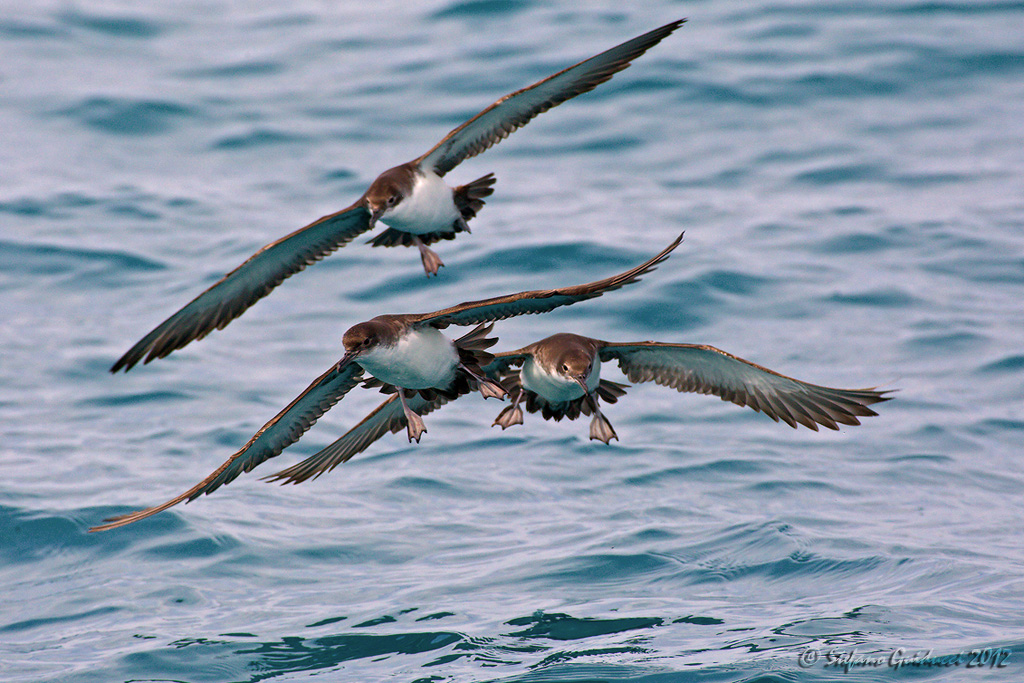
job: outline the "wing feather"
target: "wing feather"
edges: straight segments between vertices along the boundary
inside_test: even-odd
[[[520,366],[524,363],[528,353],[526,349],[499,353],[494,355],[494,360],[480,369],[485,375],[494,379],[501,379],[508,370],[514,366]]]
[[[317,477],[332,470],[364,450],[387,433],[395,433],[405,428],[407,421],[397,393],[392,395],[343,436],[314,455],[291,467],[264,478],[267,481],[279,481],[283,484],[297,484]],[[448,403],[449,399],[437,394],[433,400],[428,400],[418,393],[413,397],[407,398],[407,402],[412,410],[422,417]]]
[[[528,291],[479,301],[462,303],[444,310],[410,317],[413,324],[428,324],[442,328],[450,324],[459,325],[470,325],[500,320],[520,315],[544,313],[557,308],[600,296],[608,292],[639,281],[640,276],[652,271],[680,244],[683,238],[681,233],[673,243],[648,261],[626,272],[591,283],[557,289]]]
[[[231,456],[219,467],[201,482],[182,494],[160,505],[104,520],[108,523],[91,528],[91,532],[102,531],[126,525],[150,516],[182,502],[189,502],[204,494],[210,494],[222,485],[228,484],[244,472],[249,472],[263,462],[278,455],[288,446],[296,441],[328,410],[346,395],[360,380],[363,371],[356,363],[348,363],[341,369],[336,365],[317,379],[282,411],[260,429],[243,448]]]
[[[614,74],[628,67],[630,63],[673,32],[684,23],[683,18],[644,34],[561,71],[534,84],[503,97],[452,131],[433,148],[416,161],[422,165],[433,169],[438,175],[442,176],[466,159],[479,154],[502,140],[540,114],[611,79]]]
[[[260,299],[268,294],[287,278],[321,259],[369,229],[370,214],[361,201],[341,211],[324,217],[305,227],[265,246],[141,339],[111,367],[111,372],[127,371],[140,362],[147,363],[155,359],[162,358],[196,340],[201,339],[215,329],[222,329]]]
[[[776,421],[781,420],[795,428],[800,424],[817,431],[819,425],[838,431],[838,424],[859,425],[858,418],[877,415],[868,405],[892,399],[890,390],[833,388],[811,384],[781,374],[711,346],[652,342],[606,343],[600,351],[601,361],[615,359],[626,376],[633,382],[653,382],[687,392],[715,395],[725,400],[764,413]]]

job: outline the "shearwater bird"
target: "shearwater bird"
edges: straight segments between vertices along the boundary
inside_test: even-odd
[[[222,329],[287,278],[323,258],[381,221],[389,227],[372,240],[373,246],[418,246],[426,273],[435,274],[443,262],[427,245],[469,230],[467,221],[475,216],[493,190],[494,174],[488,174],[465,185],[451,188],[442,177],[463,161],[490,148],[543,112],[604,83],[686,22],[683,18],[621,44],[500,99],[454,129],[424,155],[383,172],[356,202],[265,246],[141,339],[111,367],[111,373],[164,357],[215,330]]]
[[[742,406],[746,405],[795,427],[800,423],[816,431],[819,424],[838,430],[838,424],[858,425],[858,418],[877,414],[865,406],[887,400],[886,391],[836,389],[809,384],[780,374],[710,346],[648,342],[615,344],[573,334],[557,334],[518,350],[496,354],[493,361],[481,368],[484,375],[500,381],[514,397],[514,403],[503,410],[494,424],[505,428],[523,422],[522,403],[531,412],[541,412],[545,419],[577,418],[581,414],[593,416],[590,437],[607,443],[618,436],[599,408],[598,398],[614,404],[628,386],[600,378],[600,362],[615,359],[631,382],[653,381],[683,391],[712,394]],[[398,432],[407,425],[402,405],[392,395],[339,439],[303,461],[264,479],[296,484],[317,477],[353,457],[389,432]],[[419,396],[412,408],[420,415],[436,410],[451,400],[450,395],[430,398]]]
[[[501,411],[494,423],[504,428],[523,423],[522,403],[530,413],[540,412],[545,419],[575,419],[581,415],[592,415],[589,437],[607,443],[618,436],[600,409],[599,399],[614,404],[628,386],[599,378],[602,363],[613,359],[631,382],[653,382],[684,392],[710,394],[766,414],[777,422],[781,420],[795,428],[800,424],[817,431],[819,424],[838,431],[838,424],[859,425],[858,417],[878,415],[865,406],[890,399],[877,389],[839,389],[810,384],[781,374],[708,345],[644,342],[615,343],[562,332],[514,351],[496,354],[494,361],[483,369],[489,376],[502,375],[502,384],[513,397],[512,403]]]
[[[352,327],[343,335],[344,356],[263,427],[244,446],[195,487],[160,505],[111,519],[89,531],[107,530],[140,520],[182,502],[207,494],[282,452],[361,381],[364,370],[373,376],[363,384],[397,394],[410,441],[418,441],[425,429],[419,413],[425,413],[438,398],[449,400],[476,389],[487,396],[505,396],[505,390],[494,378],[486,376],[480,367],[493,361],[493,356],[484,350],[498,340],[485,337],[495,321],[521,315],[546,312],[592,298],[633,283],[665,259],[682,242],[682,234],[667,247],[645,263],[623,273],[587,284],[547,290],[536,290],[465,303],[431,313],[382,315]],[[453,343],[439,332],[448,325],[478,326]]]

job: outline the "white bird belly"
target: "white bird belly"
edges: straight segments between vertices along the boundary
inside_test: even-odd
[[[528,356],[521,370],[520,376],[523,387],[536,393],[544,398],[550,403],[556,404],[577,399],[584,395],[582,387],[575,381],[545,372],[532,358]],[[593,392],[598,386],[600,381],[600,362],[595,362],[586,382],[589,391]]]
[[[360,356],[356,361],[365,370],[381,381],[396,386],[410,389],[447,388],[453,379],[458,361],[458,354],[453,344],[435,328],[427,327],[419,330],[412,330],[393,346],[377,348]]]
[[[427,170],[416,176],[411,193],[405,197],[392,209],[382,215],[381,220],[391,228],[405,232],[420,235],[435,232],[453,232],[453,223],[461,216],[455,205],[453,191],[434,171]]]

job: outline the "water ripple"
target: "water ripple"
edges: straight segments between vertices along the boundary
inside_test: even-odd
[[[164,28],[160,23],[136,16],[124,15],[118,16],[114,15],[84,12],[79,10],[61,12],[58,16],[62,23],[71,27],[78,28],[116,38],[154,38],[164,32]]]
[[[123,274],[127,272],[138,273],[163,269],[163,265],[154,261],[119,251],[105,250],[88,250],[49,245],[16,243],[0,241],[0,288],[6,289],[25,286],[24,278],[47,279],[66,284],[76,283],[80,286],[117,286],[123,284]]]
[[[112,135],[155,135],[166,132],[177,126],[180,120],[200,117],[199,111],[194,107],[171,101],[150,99],[137,99],[107,96],[103,97],[95,96],[87,98],[72,106],[53,112],[54,114],[70,118],[96,130]]]
[[[0,316],[3,504],[0,508],[0,660],[10,683],[102,683],[129,680],[643,681],[832,681],[849,676],[836,667],[798,667],[801,652],[1009,649],[1010,667],[976,672],[984,680],[1017,681],[1024,580],[1020,519],[1023,352],[1022,58],[1020,1],[701,3],[688,24],[606,85],[558,108],[448,176],[458,183],[494,170],[500,182],[469,236],[437,246],[449,266],[427,281],[412,250],[370,249],[360,240],[280,288],[227,328],[163,360],[114,377],[106,370],[124,347],[261,245],[361,192],[370,178],[505,93],[689,11],[665,0],[633,5],[437,0],[428,7],[391,1],[375,11],[344,3],[232,4],[24,4],[0,20],[3,55],[0,125],[17,133],[0,151]],[[830,433],[795,430],[721,402],[642,385],[608,410],[622,441],[590,442],[585,421],[552,423],[530,416],[520,430],[492,429],[496,405],[470,396],[431,416],[421,445],[393,433],[330,475],[301,486],[266,486],[255,471],[212,495],[112,533],[87,534],[88,526],[183,491],[211,471],[338,357],[341,330],[384,311],[421,311],[498,294],[584,282],[622,271],[649,257],[685,228],[687,241],[657,273],[592,303],[501,324],[502,349],[566,329],[606,338],[705,341],[795,375],[841,387],[892,376],[903,390],[861,426]],[[297,463],[359,422],[380,396],[355,391],[279,459]],[[850,670],[858,680],[975,678],[956,669]]]

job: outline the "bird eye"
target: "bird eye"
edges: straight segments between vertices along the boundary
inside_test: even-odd
[[[398,199],[397,196],[393,195],[388,198],[387,202],[388,206],[393,206],[397,203]]]
[[[567,364],[562,364],[561,368],[562,372],[567,373],[569,370]]]

